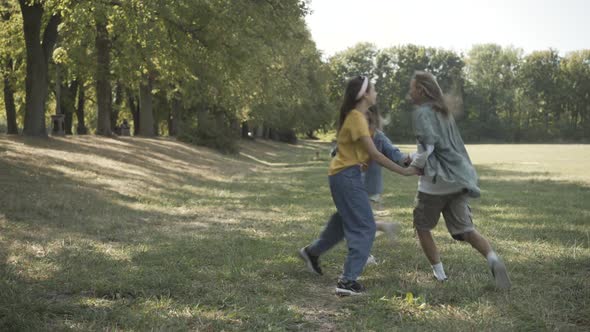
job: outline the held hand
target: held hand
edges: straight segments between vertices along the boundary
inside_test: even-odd
[[[424,174],[422,170],[412,166],[411,166],[404,169],[404,174],[405,176],[422,175]]]
[[[424,169],[418,168],[411,166],[416,169],[417,172],[416,175],[421,176],[425,175],[424,174]]]
[[[412,158],[410,154],[409,153],[403,161],[403,165],[406,167],[407,167],[411,164],[412,160]]]
[[[368,168],[368,164],[364,163],[359,164],[360,167],[362,172],[366,172]]]

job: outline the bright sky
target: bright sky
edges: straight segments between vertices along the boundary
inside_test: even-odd
[[[382,48],[410,43],[420,45],[446,48],[460,52],[470,49],[473,44],[494,43],[504,46],[510,45],[524,49],[525,53],[552,48],[558,49],[561,54],[580,49],[590,49],[590,0],[418,0],[311,0],[312,14],[307,17],[307,22],[318,48],[328,56],[352,46],[358,42],[371,42]]]

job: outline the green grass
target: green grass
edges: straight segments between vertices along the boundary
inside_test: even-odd
[[[337,298],[332,292],[346,253],[342,244],[321,258],[326,274],[320,278],[307,273],[296,255],[297,249],[314,239],[334,208],[327,185],[328,143],[306,141],[296,146],[263,141],[242,143],[242,155],[233,158],[166,139],[74,137],[40,140],[0,135],[0,330],[303,330],[342,331],[353,330],[590,330],[590,147],[581,145],[475,145],[468,148],[481,176],[482,198],[472,203],[476,225],[506,261],[514,286],[510,292],[495,291],[484,259],[468,246],[451,240],[441,222],[435,233],[450,280],[443,284],[435,282],[412,231],[411,218],[417,179],[385,174],[385,200],[393,218],[403,224],[397,245],[379,235],[372,252],[382,263],[367,268],[362,277],[370,295],[356,298]]]

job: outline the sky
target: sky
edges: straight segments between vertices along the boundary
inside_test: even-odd
[[[411,43],[418,45],[446,48],[459,52],[466,52],[473,44],[493,43],[521,48],[527,53],[536,50],[556,49],[563,55],[571,51],[590,48],[590,0],[464,0],[320,0],[311,0],[310,6],[313,13],[305,18],[318,48],[328,57],[359,42],[371,42],[382,48]]]

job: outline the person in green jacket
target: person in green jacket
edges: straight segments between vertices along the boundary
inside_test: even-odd
[[[442,91],[435,78],[431,73],[417,71],[411,79],[409,97],[415,106],[412,114],[414,133],[417,140],[417,152],[412,159],[411,166],[421,169],[423,174],[419,178],[415,209],[413,210],[414,224],[422,249],[432,266],[435,278],[442,281],[447,279],[431,230],[436,226],[442,212],[448,231],[455,240],[467,242],[485,257],[486,257],[497,287],[501,289],[510,289],[511,283],[505,265],[486,239],[476,230],[472,220],[471,210],[468,204],[470,197],[476,198],[480,196],[477,174],[472,164],[454,119],[453,115],[450,111]]]

